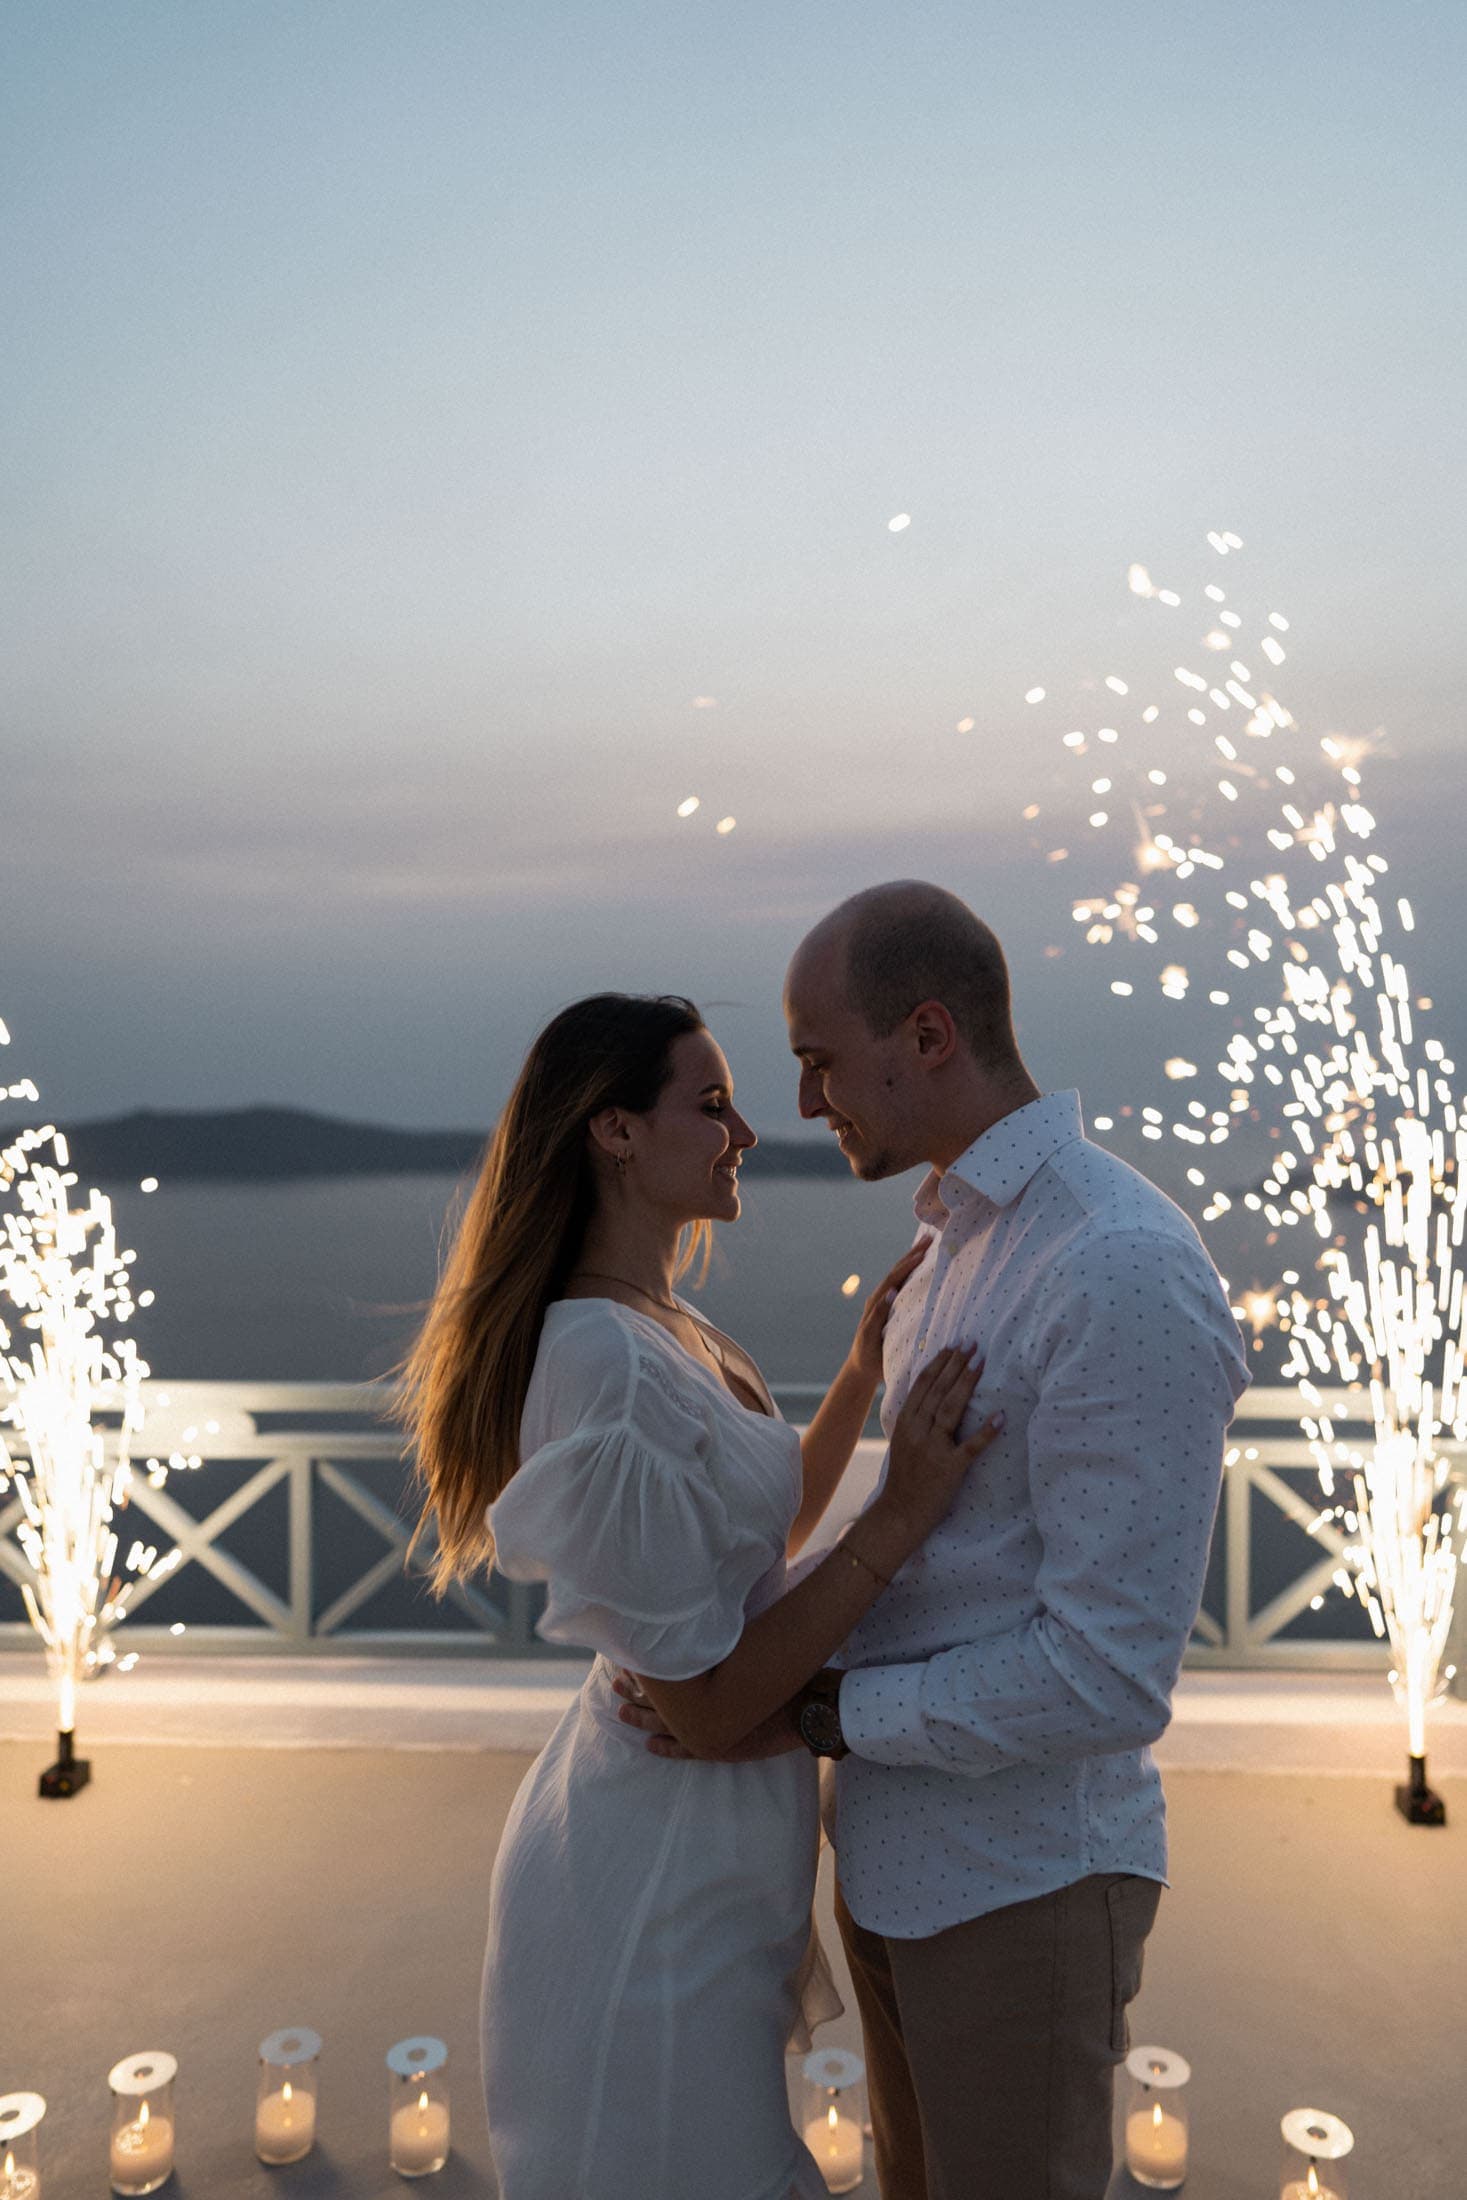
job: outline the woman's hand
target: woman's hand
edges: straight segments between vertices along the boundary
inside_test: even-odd
[[[803,1486],[801,1506],[789,1533],[788,1555],[798,1553],[824,1513],[850,1461],[869,1414],[873,1394],[882,1377],[883,1341],[889,1315],[898,1292],[920,1263],[926,1251],[925,1242],[902,1256],[867,1298],[850,1351],[801,1439]]]
[[[899,1291],[921,1262],[928,1248],[925,1241],[908,1251],[891,1269],[866,1300],[848,1357],[848,1364],[874,1388],[882,1379],[884,1334],[892,1306]]]
[[[616,1669],[612,1682],[613,1691],[622,1699],[618,1719],[648,1736],[646,1747],[653,1754],[679,1761],[694,1759],[729,1763],[757,1761],[804,1747],[787,1706],[781,1708],[736,1743],[716,1752],[694,1753],[673,1736],[639,1684],[636,1675],[624,1669]]]
[[[959,1437],[960,1424],[982,1373],[982,1362],[963,1348],[951,1348],[938,1355],[916,1376],[893,1429],[886,1482],[876,1505],[886,1507],[920,1542],[947,1513],[972,1463],[1003,1429],[1003,1413],[993,1414],[970,1438]]]

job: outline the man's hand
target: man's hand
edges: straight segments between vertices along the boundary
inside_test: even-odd
[[[619,1719],[647,1735],[646,1748],[652,1753],[668,1759],[709,1761],[730,1763],[761,1760],[804,1747],[787,1708],[783,1707],[729,1749],[718,1752],[695,1752],[675,1739],[641,1688],[634,1674],[620,1669],[613,1676],[613,1690],[622,1700]]]

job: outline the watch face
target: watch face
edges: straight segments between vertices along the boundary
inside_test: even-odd
[[[815,1754],[828,1756],[843,1752],[844,1744],[837,1705],[816,1699],[806,1703],[800,1713],[799,1728],[803,1741]]]

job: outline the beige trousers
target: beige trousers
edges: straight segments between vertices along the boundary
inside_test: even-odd
[[[866,2046],[877,2172],[882,2200],[1104,2200],[1112,2169],[1112,2080],[1128,2044],[1126,2009],[1139,1990],[1144,1944],[1156,1916],[1161,1890],[1156,1882],[1130,1875],[1096,1875],[917,1940],[887,1939],[854,1922],[837,1887],[836,1911],[857,1994]]]

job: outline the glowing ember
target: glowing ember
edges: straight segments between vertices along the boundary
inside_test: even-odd
[[[842,1282],[840,1288],[842,1295],[849,1298],[854,1296],[860,1287],[861,1277],[856,1273],[851,1273]]]

